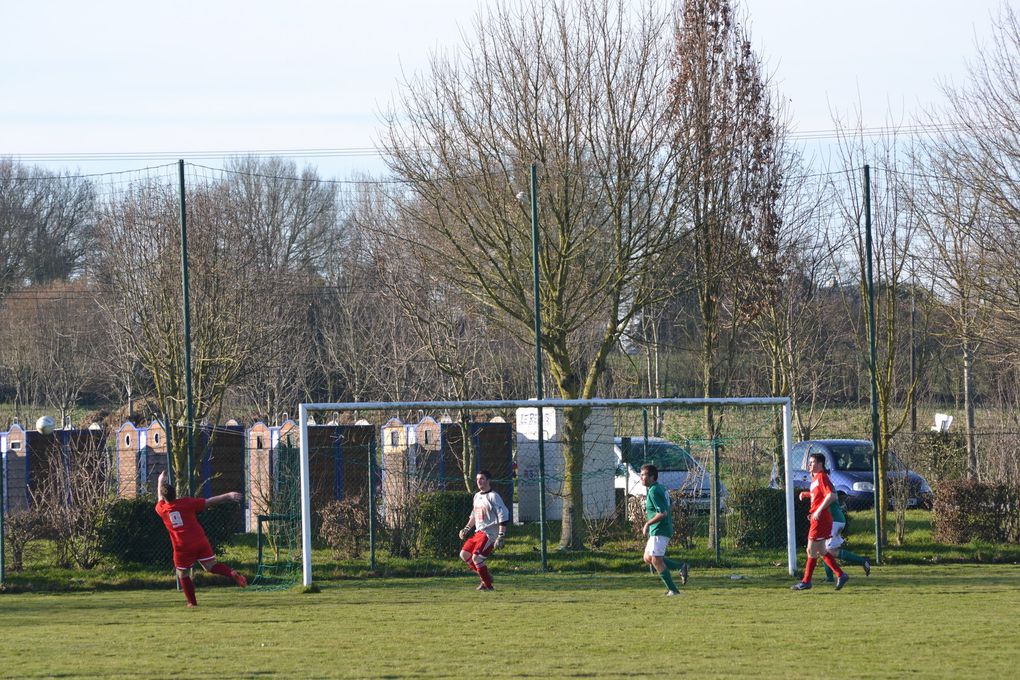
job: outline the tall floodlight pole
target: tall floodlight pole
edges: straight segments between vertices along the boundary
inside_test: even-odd
[[[874,300],[873,255],[872,223],[870,193],[870,167],[866,164],[864,168],[865,239],[866,261],[866,292],[868,312],[869,368],[871,380],[871,434],[873,447],[872,464],[873,468],[875,524],[875,549],[876,563],[880,563],[883,529],[881,521],[880,493],[879,464],[878,457],[880,436],[878,406],[876,328],[877,324]]]
[[[537,165],[532,162],[530,170],[531,214],[533,269],[534,318],[536,379],[536,395],[539,402],[544,399],[543,380],[541,314],[540,302],[538,205],[537,192]],[[539,481],[539,508],[541,555],[541,571],[547,570],[547,547],[546,524],[545,489],[544,419],[542,406],[537,407],[537,430]]]
[[[193,495],[192,455],[194,446],[192,425],[193,419],[192,383],[191,364],[191,341],[188,258],[184,159],[179,159],[181,249],[181,263],[184,348],[184,363],[186,398],[186,423],[187,451],[186,455],[187,467],[187,485],[188,495]]]

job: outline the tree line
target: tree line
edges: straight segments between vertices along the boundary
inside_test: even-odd
[[[874,378],[883,442],[909,426],[918,403],[962,410],[971,476],[980,474],[975,406],[998,406],[1011,429],[1020,411],[1016,327],[1020,307],[1020,88],[1017,81],[1020,22],[1007,4],[996,19],[994,41],[978,50],[966,83],[944,87],[944,100],[919,121],[927,136],[870,135],[859,119],[835,120],[837,152],[823,168],[796,146],[781,93],[752,45],[746,14],[730,0],[688,0],[635,7],[621,0],[530,1],[481,10],[458,47],[434,54],[426,71],[409,76],[380,122],[380,146],[390,170],[386,177],[327,178],[282,158],[237,157],[220,170],[185,165],[195,422],[226,417],[274,419],[303,402],[526,398],[535,395],[531,192],[538,209],[537,263],[546,395],[560,398],[787,395],[794,399],[797,436],[819,435],[826,407],[868,403]],[[172,424],[185,419],[180,233],[181,194],[176,165],[94,177],[4,160],[0,163],[0,395],[15,414],[42,403],[65,417],[83,403],[116,405],[126,415],[146,410]],[[580,546],[583,409],[566,413],[564,547]],[[707,407],[703,435],[717,434],[726,414]],[[874,295],[866,285],[868,221],[873,237]],[[869,364],[869,296],[874,305],[877,361]]]

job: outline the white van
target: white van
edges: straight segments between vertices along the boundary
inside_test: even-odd
[[[646,495],[646,488],[641,482],[639,475],[641,466],[645,463],[653,463],[658,469],[658,482],[670,491],[680,490],[684,499],[698,510],[708,511],[711,506],[711,493],[712,475],[687,451],[674,442],[656,437],[616,437],[614,443],[617,465],[615,484],[617,489],[626,490],[627,495],[642,496]],[[724,510],[728,492],[720,481],[720,508]]]

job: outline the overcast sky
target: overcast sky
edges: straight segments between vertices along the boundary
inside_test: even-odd
[[[157,154],[192,159],[198,152],[237,152],[327,149],[349,150],[324,159],[305,154],[297,162],[317,165],[324,176],[341,176],[360,170],[379,173],[382,164],[367,150],[374,145],[380,108],[391,99],[402,70],[422,70],[430,50],[460,42],[460,29],[469,25],[480,0],[291,0],[287,2],[198,0],[157,3],[144,0],[0,0],[0,154],[31,162],[98,172],[151,165]],[[967,62],[975,57],[975,42],[987,41],[1001,0],[743,0],[752,37],[790,108],[796,131],[831,130],[833,110],[845,116],[860,105],[867,127],[912,122],[917,110],[939,100],[938,82],[962,80]],[[95,160],[86,154],[119,155],[117,159]]]

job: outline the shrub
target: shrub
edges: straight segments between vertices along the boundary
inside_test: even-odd
[[[369,512],[368,505],[361,495],[355,497],[332,501],[319,511],[320,524],[319,529],[319,536],[331,550],[334,559],[351,558],[359,557],[369,536]]]
[[[137,498],[121,499],[114,503],[103,530],[102,543],[102,552],[123,562],[146,564],[167,564],[171,559],[172,551],[168,533],[161,520],[154,510],[154,498],[147,496]]]
[[[101,547],[103,526],[115,499],[109,484],[110,459],[105,449],[93,441],[92,445],[76,450],[73,456],[58,454],[54,449],[43,453],[43,471],[34,477],[30,495],[33,503],[43,512],[52,528],[58,566],[67,567],[75,565],[87,571],[97,565],[102,557]]]
[[[585,532],[585,539],[588,546],[595,551],[602,548],[611,538],[620,534],[622,529],[620,520],[621,512],[621,506],[615,505],[612,512],[607,516],[600,516],[596,513],[590,514],[586,512],[584,516]]]
[[[21,571],[24,566],[24,556],[28,542],[45,538],[51,538],[53,531],[45,512],[37,508],[10,511],[4,521],[4,543],[10,557],[7,566],[12,572]]]
[[[945,481],[961,479],[966,474],[966,448],[964,434],[960,432],[920,432],[905,444],[899,446],[898,455],[905,460],[909,460],[912,466],[933,485],[937,485]]]
[[[416,533],[414,545],[415,556],[449,557],[457,553],[461,545],[458,533],[463,527],[472,510],[473,497],[463,492],[438,491],[419,495],[415,517]]]
[[[689,549],[694,547],[694,537],[697,532],[697,513],[694,507],[686,501],[681,490],[673,490],[669,492],[673,527],[672,542],[677,547]],[[642,536],[642,528],[646,520],[645,503],[646,496],[630,496],[629,501],[628,516],[635,536]]]
[[[1000,543],[1020,543],[1020,487],[1007,484],[991,484],[965,480],[943,482],[936,490],[932,513],[933,537],[940,542],[958,544],[979,540]]]
[[[731,511],[727,525],[730,538],[736,547],[742,549],[769,548],[784,548],[787,542],[785,493],[781,490],[768,488],[734,488],[730,493],[727,503]]]
[[[123,562],[157,565],[170,564],[172,557],[172,550],[168,532],[154,509],[155,501],[150,495],[135,498],[118,500],[112,505],[108,518],[103,527],[101,541],[102,552]],[[208,508],[197,516],[214,551],[232,536],[236,522],[236,507],[229,503]]]

